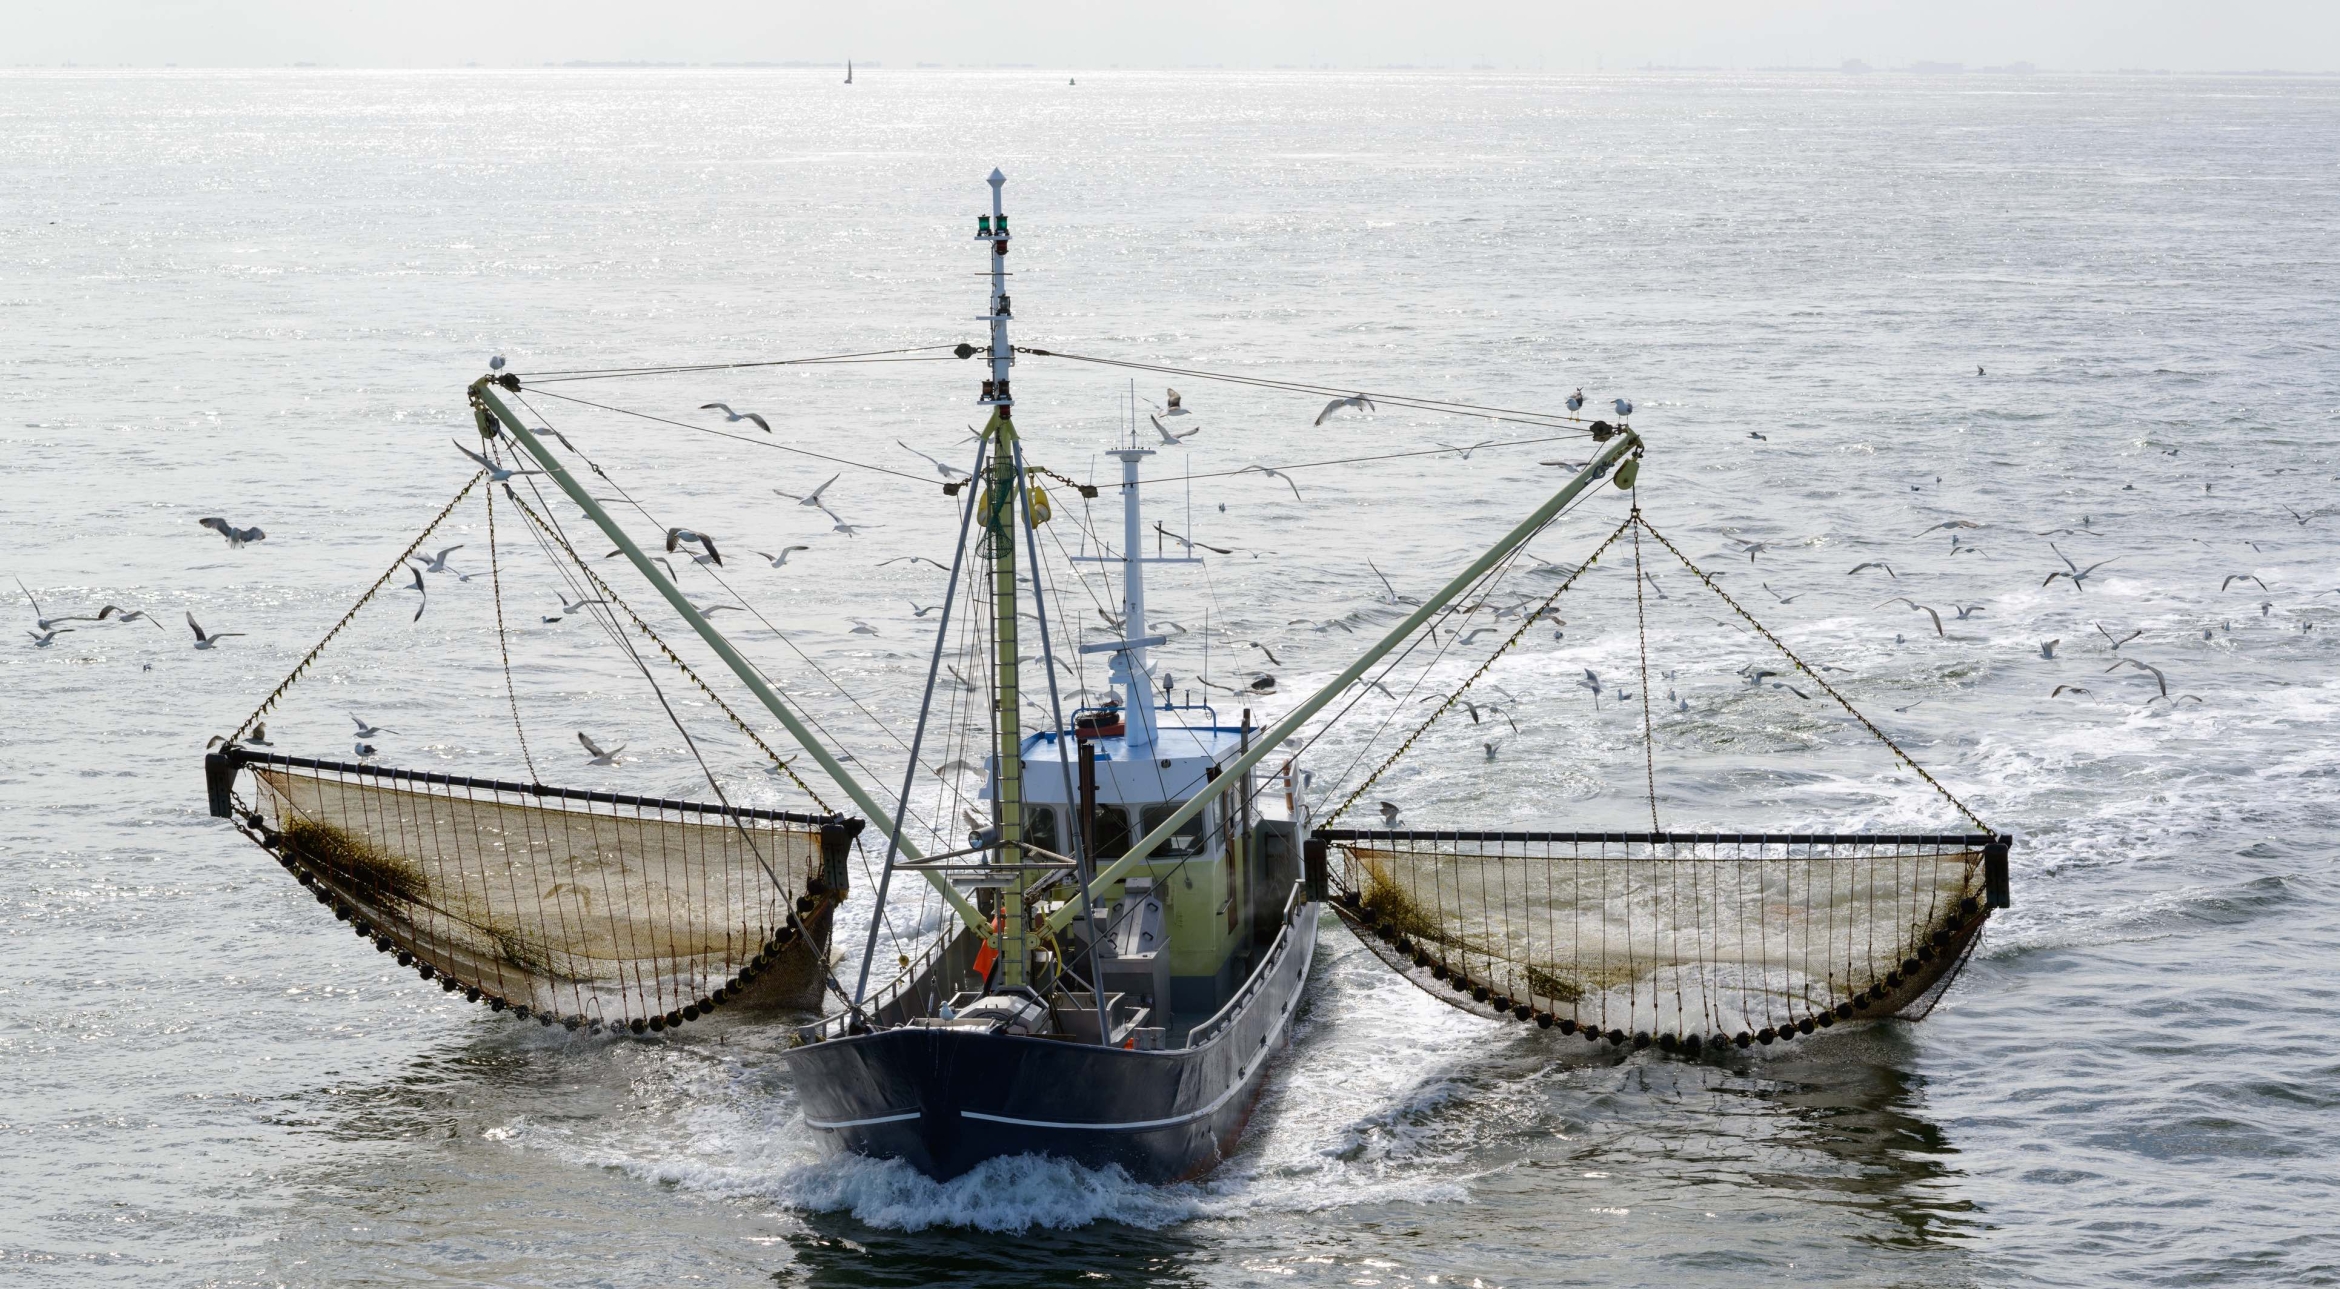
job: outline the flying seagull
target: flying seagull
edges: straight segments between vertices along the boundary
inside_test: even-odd
[[[36,597],[24,585],[20,579],[16,579],[20,589],[31,603],[36,612],[36,625],[40,631],[52,631],[60,623],[87,620],[94,620],[87,615],[69,615],[52,618],[45,617]]]
[[[537,469],[517,469],[500,466],[488,458],[465,447],[460,442],[449,440],[464,455],[479,464],[487,472],[491,483],[503,483],[516,476],[537,475],[545,473]]]
[[[1170,432],[1162,423],[1159,417],[1149,413],[1148,419],[1166,445],[1176,445],[1200,432],[1199,426],[1189,430],[1182,434]]]
[[[36,647],[45,648],[50,647],[58,634],[71,632],[75,628],[67,627],[55,627],[40,631],[34,631],[28,630],[27,634],[32,637]]]
[[[425,561],[413,561],[422,572],[435,573],[455,572],[447,563],[449,557],[453,552],[464,548],[464,544],[460,543],[440,550]]]
[[[1273,468],[1257,465],[1247,465],[1236,473],[1259,472],[1266,476],[1281,479],[1290,487],[1294,494],[1296,500],[1301,500],[1301,494],[1294,481],[1282,472]]]
[[[356,727],[355,736],[360,740],[373,738],[383,734],[395,734],[400,732],[393,729],[373,726],[353,713],[349,713]]]
[[[700,410],[719,410],[725,414],[727,423],[735,423],[744,420],[752,422],[768,434],[772,432],[769,424],[765,417],[755,412],[736,412],[728,404],[720,402],[713,402],[701,405]]]
[[[214,648],[219,640],[245,634],[238,632],[207,633],[189,612],[186,619],[195,637],[195,649],[208,651]]]
[[[1316,418],[1313,425],[1320,426],[1337,411],[1345,409],[1372,412],[1378,410],[1368,397],[1361,394],[1330,400]]]
[[[215,531],[226,539],[231,549],[239,549],[248,544],[259,542],[265,539],[265,532],[258,527],[237,528],[220,516],[200,518],[199,525]]]
[[[779,568],[784,566],[793,552],[809,550],[809,546],[799,544],[786,546],[776,555],[758,550],[753,552],[769,561],[771,567]]]
[[[1938,637],[1947,638],[1939,613],[1931,607],[1920,604],[1906,597],[1894,597],[1880,603],[1877,607],[1896,602],[1906,604],[1914,610],[1927,612],[1937,630]]]
[[[826,509],[822,499],[825,492],[841,475],[840,471],[818,487],[805,494],[793,494],[777,489],[772,489],[777,495],[795,500],[802,506]]]
[[[1898,581],[1898,576],[1885,561],[1871,561],[1858,564],[1848,571],[1848,576],[1853,575],[1872,568],[1881,569],[1887,572],[1890,578]]]
[[[723,562],[715,544],[710,536],[679,527],[672,527],[666,530],[665,550],[670,554],[676,552],[680,545],[691,544],[701,546],[705,553],[693,556],[694,562],[703,563],[711,562],[720,567]]]
[[[2246,573],[2228,575],[2221,584],[2220,592],[2224,592],[2235,580],[2249,580],[2259,585],[2263,591],[2268,589],[2263,581],[2255,575]]]
[[[1181,395],[1174,389],[1166,389],[1166,409],[1164,414],[1172,417],[1190,414],[1183,408]]]
[[[909,452],[929,462],[944,479],[953,480],[969,477],[967,470],[951,465],[918,450],[897,439],[897,445]]]
[[[2131,667],[2150,673],[2156,681],[2162,698],[2168,698],[2166,677],[2158,668],[2135,659],[2124,658],[2117,662],[2110,668],[2105,669],[2107,674],[2124,666]]]
[[[1394,803],[1382,800],[1379,804],[1379,810],[1386,827],[1394,829],[1402,812],[1400,807]]]
[[[414,591],[421,595],[416,612],[410,622],[418,621],[427,606],[427,591],[423,578],[423,569],[419,566],[409,564],[409,571],[413,579],[412,585],[401,589]]]
[[[627,745],[621,744],[614,748],[605,750],[600,747],[583,731],[577,731],[578,740],[591,757],[590,764],[614,766],[622,764],[618,756]]]
[[[2100,623],[2092,623],[2095,627],[2109,642],[2113,651],[2117,654],[2123,645],[2142,635],[2142,629],[2133,630],[2127,635],[2116,640]]]
[[[2041,584],[2043,588],[2059,578],[2066,578],[2070,580],[2076,592],[2082,591],[2085,579],[2094,573],[2096,569],[2121,557],[2117,556],[2093,564],[2086,569],[2082,569],[2061,552],[2051,540],[2050,547],[2067,566],[2068,571],[2058,571],[2050,573]]]
[[[146,620],[158,630],[162,630],[159,623],[151,614],[144,610],[124,610],[112,604],[104,605],[94,620],[103,622],[111,618],[124,623],[139,620]]]

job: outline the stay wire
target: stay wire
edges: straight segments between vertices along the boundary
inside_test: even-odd
[[[687,364],[626,368],[557,370],[533,373],[524,378],[530,382],[550,380],[574,381],[803,365],[815,365],[877,360],[903,361],[894,355],[929,354],[935,350],[956,350],[955,343],[773,360],[756,360],[722,363]],[[945,354],[911,361],[941,361]],[[956,361],[956,353],[948,356]]]
[[[510,655],[501,589],[500,558],[495,520],[494,489],[493,484],[484,491],[490,552],[491,588],[496,620],[497,640],[510,714],[520,749],[532,783],[542,783],[542,778],[534,764],[519,711]]]
[[[1470,415],[1484,419],[1557,427],[1572,425],[1590,426],[1583,417],[1516,409],[1505,409],[1412,395],[1375,393],[1354,388],[1183,368],[1134,361],[1052,351],[1035,347],[1015,346],[1015,353],[1175,376],[1291,392],[1340,397],[1361,396],[1370,401],[1421,410]]]
[[[781,443],[771,439],[756,439],[746,435],[693,424],[634,410],[567,395],[530,385],[524,387],[544,397],[557,399],[604,411],[806,457],[848,467],[896,477],[923,484],[931,482],[926,477],[906,471],[830,455]]]

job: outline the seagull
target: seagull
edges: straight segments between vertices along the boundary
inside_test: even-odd
[[[651,561],[664,566],[670,579],[676,576],[673,565],[663,556],[648,556]],[[625,553],[622,548],[614,549],[606,554],[603,559],[615,558]]]
[[[516,476],[539,475],[545,472],[538,469],[517,469],[500,466],[488,458],[465,447],[459,442],[449,440],[463,454],[477,463],[487,472],[491,483],[503,483]]]
[[[1260,649],[1273,665],[1282,665],[1280,661],[1266,645],[1257,641],[1250,641],[1248,646]]]
[[[37,600],[19,579],[15,579],[20,588],[35,609],[36,617],[36,626],[42,631],[51,631],[58,623],[87,620],[95,620],[86,615],[69,615],[56,618],[48,618],[41,615],[43,611]]]
[[[505,357],[500,354],[491,356],[488,364],[491,371],[499,371],[505,366],[506,362]]]
[[[710,562],[720,567],[723,562],[715,544],[710,536],[682,528],[668,528],[666,532],[666,551],[673,554],[681,544],[694,544],[703,547],[705,554],[692,556],[694,562],[704,564]]]
[[[2261,579],[2253,574],[2229,574],[2222,583],[2220,589],[2222,593],[2236,580],[2249,580],[2260,585],[2263,591],[2269,589]]]
[[[2067,578],[2071,581],[2076,592],[2083,590],[2083,581],[2097,569],[2117,558],[2118,556],[2094,564],[2083,570],[2064,555],[2051,540],[2050,547],[2066,564],[2069,571],[2059,571],[2051,573],[2041,584],[2043,588],[2058,578]]]
[[[1277,685],[1275,676],[1263,674],[1254,680],[1248,688],[1252,693],[1265,695],[1275,693]]]
[[[1978,365],[1976,370],[1977,372],[1977,376],[1980,377],[1985,375],[1985,370],[1983,366]]]
[[[878,567],[882,567],[898,562],[923,562],[932,565],[938,569],[947,573],[951,571],[949,567],[928,557],[918,556],[901,556],[878,562]],[[809,547],[793,547],[789,549],[809,549]]]
[[[1921,537],[1936,531],[1950,529],[1978,529],[1984,525],[1974,521],[1962,519],[1955,519],[1937,524],[1915,535]]]
[[[1269,477],[1282,479],[1292,490],[1297,501],[1301,499],[1300,491],[1293,480],[1282,472],[1273,468],[1257,465],[1249,465],[1244,467],[1236,473],[1259,472]]]
[[[112,604],[103,606],[94,620],[103,622],[112,617],[123,623],[139,620],[146,620],[157,629],[162,630],[158,621],[145,610],[124,610]]]
[[[240,636],[246,633],[234,632],[207,633],[192,616],[191,611],[187,616],[187,622],[195,636],[195,648],[199,650],[212,650],[219,640],[234,636]]]
[[[1491,761],[1495,759],[1502,740],[1486,741],[1482,744],[1484,749],[1485,759]]]
[[[1400,807],[1394,803],[1382,800],[1379,804],[1379,811],[1387,828],[1394,829],[1402,812]]]
[[[1956,620],[1966,621],[1971,615],[1983,612],[1987,606],[1981,604],[1971,605],[1959,605],[1953,604]]]
[[[1580,386],[1563,402],[1570,413],[1578,412],[1584,404],[1585,399]]]
[[[250,745],[267,747],[273,745],[266,735],[266,726],[264,722],[254,723],[252,734],[242,741]]]
[[[615,766],[621,764],[618,754],[623,751],[626,745],[622,744],[606,751],[600,747],[583,731],[577,731],[578,740],[591,757],[590,764]]]
[[[945,670],[949,672],[953,680],[961,690],[972,692],[978,687],[959,673],[953,665],[945,664]]]
[[[1466,646],[1471,644],[1475,639],[1481,635],[1493,633],[1497,628],[1491,627],[1474,628],[1463,635],[1455,642],[1459,645]]]
[[[2064,693],[2069,692],[2076,694],[2087,694],[2091,692],[2087,688],[2071,685],[2058,685],[2050,694],[2051,698],[2057,697]]]
[[[376,754],[377,750],[374,746],[363,742],[358,742],[353,745],[353,752],[362,759],[371,758]]]
[[[606,605],[608,600],[596,598],[586,598],[571,602],[563,600],[561,613],[544,615],[541,620],[547,623],[557,623],[566,616],[576,614],[588,605]]]
[[[453,552],[464,548],[464,544],[457,544],[439,551],[425,561],[411,561],[418,564],[420,571],[431,573],[446,573],[456,571],[447,564],[448,558]]]
[[[1159,417],[1149,413],[1147,417],[1166,445],[1176,445],[1200,432],[1199,426],[1180,434],[1169,431],[1162,423]]]
[[[410,565],[409,571],[413,579],[412,585],[401,589],[414,591],[421,595],[416,612],[410,622],[418,621],[427,606],[427,590],[423,580],[423,570],[420,566]]]
[[[1367,678],[1361,678],[1350,683],[1352,688],[1360,686],[1378,690],[1385,696],[1395,701],[1396,696],[1386,685],[1379,681]]]
[[[2162,698],[2168,698],[2166,677],[2158,668],[2135,659],[2122,659],[2106,670],[2107,674],[2124,666],[2131,667],[2151,673],[2156,680]]]
[[[248,544],[259,542],[265,539],[265,533],[259,527],[237,528],[223,518],[214,516],[199,519],[199,525],[215,531],[226,539],[231,549],[239,549]]]
[[[1467,461],[1476,450],[1494,444],[1498,440],[1485,440],[1466,446],[1460,447],[1440,441],[1436,446],[1455,452]]]
[[[1749,430],[1748,435],[1751,439],[1767,441],[1767,436],[1759,432]]]
[[[1593,697],[1597,712],[1599,709],[1599,700],[1602,689],[1602,685],[1596,673],[1590,669],[1584,669],[1584,679],[1575,682],[1576,686],[1588,689]]]
[[[919,606],[913,601],[907,601],[914,612],[914,618],[922,618],[933,612],[937,611],[941,606]]]
[[[1198,546],[1217,554],[1228,555],[1234,553],[1231,548],[1220,548],[1199,542],[1169,531],[1159,519],[1155,526],[1158,534],[1178,543],[1184,548],[1190,550]]]
[[[1402,596],[1395,592],[1394,586],[1369,557],[1369,567],[1384,584],[1388,596],[1384,603],[1420,605],[1420,601],[1414,597]]]
[[[360,739],[369,739],[385,734],[395,734],[400,732],[382,727],[376,727],[351,713],[351,718],[356,727],[355,736]]]
[[[1166,388],[1166,409],[1164,414],[1172,417],[1190,414],[1182,406],[1182,399],[1178,391]]]
[[[850,629],[849,633],[854,634],[875,635],[879,634],[877,630],[862,619],[856,618],[848,618],[847,620],[855,624]]]
[[[915,449],[909,448],[907,444],[897,438],[897,445],[929,462],[945,480],[954,480],[971,477],[966,470],[946,463]]]
[[[2133,630],[2127,635],[2116,640],[2111,635],[2100,623],[2091,623],[2109,642],[2113,651],[2117,654],[2123,645],[2143,634],[2141,629]]]
[[[1378,411],[1367,395],[1361,394],[1330,400],[1316,418],[1313,425],[1320,426],[1337,411],[1345,409],[1369,412]]]
[[[1854,575],[1871,568],[1881,569],[1887,572],[1890,578],[1898,581],[1898,576],[1885,561],[1871,561],[1859,564],[1850,569],[1847,575]]]
[[[1768,587],[1768,583],[1760,583],[1766,591],[1772,594],[1778,602],[1784,605],[1793,603],[1795,599],[1800,598],[1804,593],[1799,593],[1794,596],[1788,596],[1782,595],[1775,590]]]
[[[2039,648],[2041,658],[2049,660],[2054,660],[2054,650],[2060,643],[2060,638],[2042,643]]]
[[[793,494],[777,489],[773,489],[776,495],[795,500],[801,505],[826,510],[822,495],[841,476],[840,472],[807,494]]]
[[[744,420],[752,422],[768,434],[772,432],[769,424],[765,417],[755,412],[736,412],[728,404],[720,402],[713,402],[701,405],[700,410],[719,410],[725,414],[727,423],[735,423]]]
[[[1905,597],[1894,597],[1880,603],[1877,607],[1894,602],[1904,603],[1914,610],[1927,612],[1935,625],[1938,637],[1947,638],[1938,611],[1930,607],[1918,603]]]
[[[1634,406],[1630,400],[1621,397],[1613,400],[1612,404],[1615,415],[1621,418],[1630,416]]]
[[[75,628],[67,627],[55,627],[40,631],[27,631],[28,636],[32,637],[36,647],[45,648],[50,647],[58,634],[71,632]]]
[[[1766,542],[1754,542],[1736,538],[1728,538],[1728,540],[1740,546],[1741,550],[1747,555],[1751,563],[1755,562],[1757,554],[1769,547],[1770,543]]]
[[[832,513],[831,517],[834,521],[831,531],[837,533],[841,533],[850,538],[856,537],[861,529],[872,525],[850,523],[836,517]]]

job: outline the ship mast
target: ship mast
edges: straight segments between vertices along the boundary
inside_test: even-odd
[[[993,587],[995,664],[993,689],[996,736],[993,779],[994,824],[998,831],[998,858],[1012,867],[1000,893],[999,987],[1026,986],[1030,954],[1025,900],[1024,832],[1018,652],[1016,533],[1018,486],[1010,372],[1014,360],[1007,327],[1012,315],[1004,265],[1011,238],[1001,199],[1005,175],[995,167],[987,179],[992,191],[991,215],[978,218],[977,240],[990,243],[989,378],[983,382],[979,403],[994,409],[983,433],[991,438],[989,478],[981,508]]]

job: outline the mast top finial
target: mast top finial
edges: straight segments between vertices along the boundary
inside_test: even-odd
[[[998,188],[1005,183],[1006,177],[996,166],[986,180],[991,186]]]

